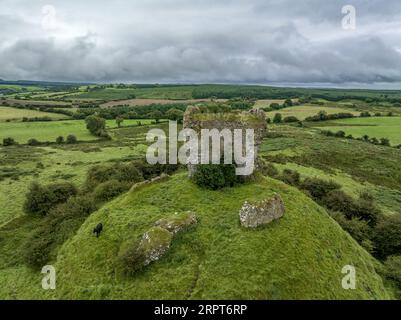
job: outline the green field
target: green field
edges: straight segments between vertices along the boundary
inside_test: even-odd
[[[156,99],[170,99],[177,100],[192,99],[192,91],[194,87],[188,86],[181,87],[166,87],[144,88],[123,89],[111,88],[107,88],[93,91],[89,92],[80,93],[66,96],[66,99],[79,100],[103,100],[107,101],[114,100],[123,100],[130,99],[133,95],[137,98]]]
[[[318,127],[321,129],[335,131],[343,130],[347,134],[351,134],[355,137],[361,137],[367,134],[370,138],[374,137],[378,139],[383,138],[389,138],[392,145],[396,145],[401,144],[401,117],[379,117],[359,118],[347,119],[332,121],[328,122],[324,127]]]
[[[11,120],[20,120],[24,117],[30,118],[39,117],[48,117],[55,120],[65,119],[69,117],[61,114],[58,114],[46,112],[37,111],[35,110],[21,109],[9,107],[1,107],[0,105],[0,121]]]
[[[54,142],[57,137],[61,136],[65,137],[70,134],[74,135],[81,141],[97,140],[97,138],[89,133],[84,120],[64,120],[62,121],[36,122],[6,122],[0,124],[0,141],[7,137],[11,137],[19,143],[23,144],[32,138],[36,139],[41,142]],[[138,125],[139,121],[143,125],[149,124],[154,120],[144,119],[137,120],[133,119],[123,120],[122,127]],[[108,129],[118,128],[115,120],[107,120],[106,125]]]
[[[266,113],[267,117],[273,118],[276,113],[280,113],[283,117],[294,116],[298,118],[299,120],[303,120],[308,117],[316,115],[320,111],[324,111],[328,114],[343,113],[351,113],[355,115],[359,115],[359,112],[354,111],[356,110],[334,107],[330,107],[315,105],[304,105],[300,106],[295,106],[286,108],[279,110],[268,112]]]

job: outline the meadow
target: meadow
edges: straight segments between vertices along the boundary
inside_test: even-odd
[[[142,88],[130,88],[126,89],[112,88],[106,88],[82,93],[70,94],[66,96],[66,99],[73,100],[101,100],[105,101],[118,100],[125,100],[130,99],[134,96],[135,98],[148,99],[162,99],[181,100],[185,100],[192,99],[192,91],[194,87],[190,86],[168,86],[164,87]]]
[[[79,141],[86,141],[97,140],[98,138],[90,134],[86,127],[85,120],[64,120],[62,121],[30,122],[6,122],[0,124],[0,141],[8,137],[12,137],[17,142],[24,145],[29,139],[33,138],[41,142],[54,142],[59,135],[65,137],[71,134],[76,136]],[[121,127],[134,126],[140,124],[145,125],[149,124],[154,120],[144,119],[137,120],[133,119],[124,120]],[[117,127],[115,120],[107,120],[106,125],[109,130]]]
[[[65,119],[69,117],[61,114],[50,113],[34,110],[25,109],[21,109],[10,107],[4,107],[0,106],[0,121],[4,121],[8,120],[13,121],[20,120],[25,117],[27,118],[42,117],[48,117],[54,120],[56,120]]]
[[[359,115],[359,112],[355,111],[355,110],[338,107],[332,107],[316,105],[303,105],[299,106],[295,106],[282,109],[269,112],[266,113],[267,117],[273,118],[276,113],[280,113],[284,118],[290,116],[296,116],[299,120],[303,120],[308,117],[316,115],[319,111],[324,111],[328,114],[345,113],[350,113],[355,115]]]
[[[357,118],[337,120],[325,123],[324,126],[318,127],[321,129],[334,131],[335,132],[341,130],[348,134],[352,134],[355,138],[367,135],[371,138],[375,137],[376,139],[384,138],[388,138],[392,145],[396,145],[401,144],[401,117],[397,116],[392,117],[375,117]]]

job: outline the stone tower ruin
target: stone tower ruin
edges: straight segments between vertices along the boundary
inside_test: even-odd
[[[208,130],[216,129],[220,131],[226,129],[233,130],[238,129],[242,129],[245,135],[246,129],[254,129],[254,154],[255,164],[257,168],[257,159],[258,151],[267,130],[267,123],[265,114],[263,110],[259,110],[253,109],[249,111],[242,111],[236,110],[229,112],[216,113],[208,112],[196,106],[189,106],[184,114],[183,124],[183,128],[189,128],[195,130],[200,135],[202,129],[210,129]],[[195,173],[198,164],[189,164],[188,167],[190,178]]]

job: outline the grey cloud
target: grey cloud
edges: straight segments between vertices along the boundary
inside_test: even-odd
[[[0,58],[0,78],[74,81],[185,82],[222,82],[312,84],[321,83],[336,85],[351,83],[367,84],[379,82],[394,83],[401,82],[401,41],[396,30],[382,30],[371,33],[378,26],[386,26],[390,21],[398,22],[401,1],[353,0],[348,2],[357,6],[358,17],[363,21],[361,29],[354,32],[345,31],[340,28],[342,1],[307,0],[301,1],[278,0],[262,1],[210,1],[156,0],[131,2],[119,0],[115,2],[89,1],[64,4],[56,7],[61,22],[59,29],[49,33],[44,32],[40,26],[40,7],[36,8],[38,16],[31,18],[24,8],[24,0],[14,6],[15,17],[11,15],[13,4],[9,1],[7,14],[0,24]],[[327,34],[327,38],[321,35],[323,29]],[[34,8],[30,2],[29,11]]]

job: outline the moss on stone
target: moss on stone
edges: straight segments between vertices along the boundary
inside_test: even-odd
[[[177,213],[168,217],[159,220],[154,224],[157,226],[165,229],[169,231],[174,234],[175,234],[197,223],[197,219],[194,213],[190,212],[187,212],[179,214]]]

